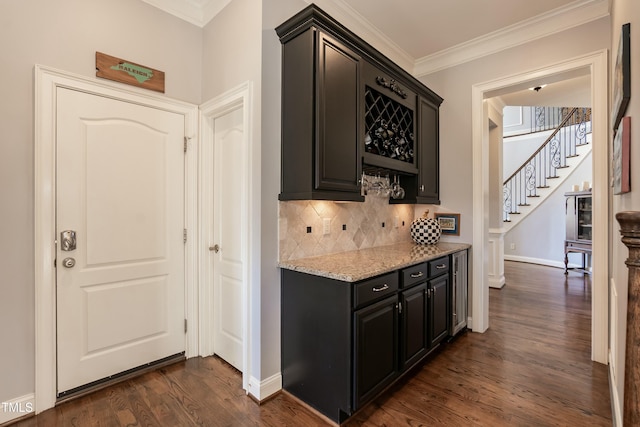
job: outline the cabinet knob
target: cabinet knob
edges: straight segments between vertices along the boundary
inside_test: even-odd
[[[409,276],[412,278],[418,278],[423,276],[424,275],[421,271],[417,273],[413,273]]]
[[[376,288],[377,287],[372,288],[372,291],[375,292],[380,292],[389,289],[389,286],[386,284],[383,285],[383,286]]]
[[[423,184],[421,185],[420,186],[420,191],[423,192],[424,192],[425,188],[424,184]]]

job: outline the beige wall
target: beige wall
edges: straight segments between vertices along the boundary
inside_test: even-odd
[[[248,231],[254,244],[250,249],[249,291],[251,312],[249,329],[250,363],[248,371],[253,378],[263,379],[261,363],[263,352],[271,353],[276,350],[279,356],[279,341],[262,341],[261,334],[264,329],[261,319],[261,298],[263,282],[261,278],[261,241],[264,237],[261,232],[262,192],[262,185],[261,134],[261,74],[262,0],[233,0],[217,16],[204,27],[202,56],[203,60],[202,93],[205,102],[228,91],[246,82],[250,82],[252,88],[249,109],[251,125],[250,133],[249,166],[251,170],[250,197],[254,212],[249,219],[251,226]],[[276,371],[270,366],[272,373],[279,372],[279,358]]]
[[[0,66],[2,76],[0,106],[0,198],[0,217],[2,221],[0,245],[0,344],[0,402],[34,392],[34,242],[33,96],[33,70],[36,63],[87,76],[95,76],[95,52],[99,51],[156,68],[166,73],[166,96],[194,103],[200,103],[201,47],[201,29],[160,11],[140,1],[120,0],[3,0],[0,4]]]
[[[613,385],[619,401],[614,403],[614,408],[622,410],[624,385],[624,357],[626,336],[626,318],[628,290],[628,271],[624,263],[628,255],[628,249],[620,242],[619,225],[615,219],[615,214],[621,211],[640,210],[640,173],[636,173],[640,164],[640,150],[635,148],[640,146],[640,133],[633,130],[640,118],[640,87],[637,77],[640,66],[640,3],[636,0],[613,0],[611,35],[613,53],[610,60],[611,76],[615,65],[615,56],[619,43],[621,26],[626,23],[631,23],[631,68],[632,80],[630,101],[625,115],[632,117],[631,148],[631,192],[623,195],[611,195],[611,238],[612,242],[611,255],[611,287],[610,304],[612,311],[610,346],[613,354],[612,365],[615,383]],[[609,92],[613,92],[613,81]],[[620,419],[618,425],[623,425]]]
[[[280,272],[277,267],[278,255],[278,195],[280,191],[281,97],[281,45],[275,31],[276,27],[302,9],[308,4],[301,0],[263,0],[262,43],[261,153],[262,165],[261,178],[262,207],[261,216],[261,273],[260,306],[256,312],[260,315],[261,333],[259,337],[261,370],[259,378],[264,379],[280,374]]]

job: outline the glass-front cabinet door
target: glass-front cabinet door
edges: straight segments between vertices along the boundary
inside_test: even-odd
[[[577,206],[577,240],[585,240],[592,241],[592,199],[591,194],[587,196],[577,196],[576,204]]]

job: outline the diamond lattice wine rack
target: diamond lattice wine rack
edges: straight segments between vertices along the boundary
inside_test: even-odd
[[[371,163],[380,166],[412,172],[415,168],[415,153],[414,112],[406,106],[367,86],[365,92],[365,132],[364,143],[365,163]]]

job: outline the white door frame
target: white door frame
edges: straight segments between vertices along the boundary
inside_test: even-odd
[[[473,182],[479,184],[473,186],[473,215],[479,225],[474,227],[472,254],[473,276],[472,331],[483,332],[489,327],[489,298],[488,273],[486,255],[488,251],[489,210],[488,191],[489,152],[488,141],[483,136],[487,121],[483,106],[485,93],[513,86],[517,84],[582,68],[589,67],[591,76],[591,91],[593,111],[592,121],[593,139],[593,188],[594,208],[592,298],[591,359],[606,365],[608,353],[608,244],[609,238],[608,209],[609,191],[608,158],[609,135],[608,128],[608,50],[601,50],[542,68],[478,84],[472,86],[472,130]]]
[[[200,149],[199,193],[200,205],[199,243],[200,273],[200,355],[207,356],[214,354],[214,337],[215,307],[213,283],[213,268],[211,263],[209,246],[214,243],[208,240],[213,234],[213,210],[214,148],[213,143],[215,135],[214,123],[215,119],[240,108],[243,116],[243,166],[240,173],[244,175],[242,193],[242,202],[244,213],[239,211],[243,252],[243,277],[241,293],[242,345],[242,386],[245,391],[250,391],[251,346],[249,341],[251,320],[251,312],[250,308],[251,294],[249,283],[251,282],[250,267],[252,263],[250,248],[254,245],[255,239],[250,227],[251,219],[255,210],[250,184],[254,178],[255,169],[252,161],[254,149],[251,136],[252,86],[251,82],[246,82],[208,101],[200,106]]]
[[[68,88],[185,115],[185,135],[195,137],[197,133],[197,106],[168,98],[162,95],[106,81],[76,75],[36,64],[35,69],[34,166],[35,286],[35,412],[39,413],[55,406],[57,365],[56,352],[56,277],[54,265],[55,251],[56,156],[56,94],[59,87]],[[192,231],[185,248],[185,314],[189,327],[186,335],[185,352],[186,357],[198,356],[197,260],[196,256],[197,210],[197,146],[190,137],[185,162],[185,228]]]

